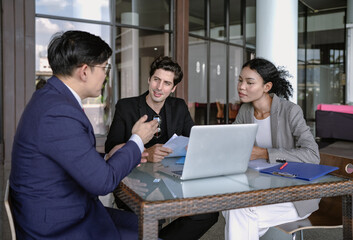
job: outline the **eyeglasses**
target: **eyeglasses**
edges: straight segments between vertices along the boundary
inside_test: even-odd
[[[154,117],[153,115],[153,120],[156,119],[157,119],[158,124],[157,131],[154,135],[155,138],[159,138],[161,135],[161,121],[162,121],[159,115],[155,115]]]
[[[106,76],[110,76],[109,75],[111,68],[111,64],[107,64],[107,65],[103,67],[103,66],[94,65],[90,67],[95,67],[104,68],[104,69]]]

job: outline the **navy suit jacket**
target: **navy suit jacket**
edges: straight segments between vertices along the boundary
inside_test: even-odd
[[[119,232],[107,211],[98,199],[96,195],[104,195],[113,191],[121,180],[140,162],[141,154],[137,144],[130,141],[106,162],[95,149],[95,138],[91,124],[70,90],[57,77],[52,77],[43,88],[35,92],[25,109],[18,125],[13,145],[11,176],[10,174],[11,198],[18,239],[121,239]]]
[[[107,138],[105,145],[105,152],[108,152],[117,144],[125,143],[132,135],[131,131],[135,122],[139,120],[143,115],[147,114],[146,103],[146,96],[148,95],[148,91],[137,97],[126,98],[122,99],[117,102],[114,116]],[[184,100],[179,98],[171,97],[167,97],[164,104],[166,113],[166,119],[168,140],[174,133],[178,135],[189,137],[191,129],[194,124]]]

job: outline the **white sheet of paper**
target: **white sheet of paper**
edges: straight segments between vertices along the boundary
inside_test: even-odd
[[[255,159],[257,160],[253,160],[249,161],[248,167],[256,170],[260,170],[275,166],[280,164],[282,163],[269,163],[264,159]]]
[[[188,144],[189,138],[187,137],[182,136],[178,136],[175,134],[162,146],[165,147],[172,149],[173,151],[172,153],[167,156],[170,157],[174,157],[185,156],[186,154],[186,147]]]

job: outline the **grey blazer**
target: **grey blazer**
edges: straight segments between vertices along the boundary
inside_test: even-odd
[[[269,162],[275,163],[277,159],[282,159],[293,162],[305,162],[319,164],[320,158],[318,146],[314,139],[313,135],[311,134],[310,129],[306,124],[301,108],[297,105],[289,101],[280,98],[274,94],[269,94],[272,98],[271,115],[271,122],[272,148],[267,149],[269,156]],[[249,123],[254,123],[254,109],[251,103],[244,103],[241,107],[234,123],[236,124]],[[317,210],[320,199],[312,199],[314,200],[297,201],[293,203],[300,217],[302,217],[312,212]]]

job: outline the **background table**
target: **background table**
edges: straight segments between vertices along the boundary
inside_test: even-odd
[[[348,179],[327,175],[311,182],[296,179],[292,179],[260,173],[254,170],[250,169],[244,174],[232,175],[201,179],[181,181],[157,171],[162,164],[145,163],[135,169],[123,180],[115,191],[115,195],[128,205],[139,216],[139,239],[157,239],[158,231],[158,220],[166,218],[213,212],[231,209],[302,200],[336,196],[343,196],[342,204],[343,218],[343,231],[344,239],[353,239],[352,234],[352,205],[353,181]],[[163,165],[167,166],[176,162],[175,158],[163,159]]]

